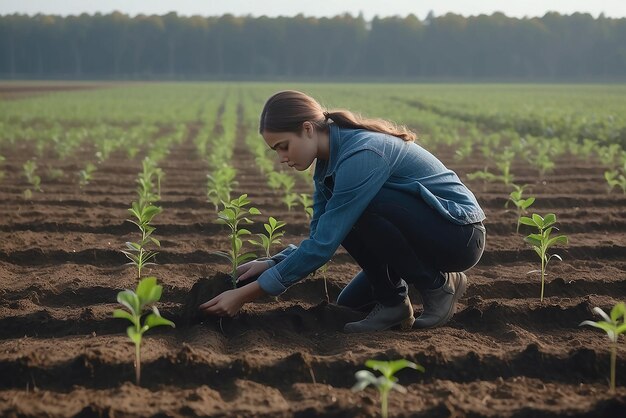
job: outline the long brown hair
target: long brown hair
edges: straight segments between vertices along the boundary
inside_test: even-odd
[[[409,142],[414,141],[417,136],[405,126],[396,124],[383,119],[371,119],[365,118],[344,109],[325,111],[315,99],[301,92],[292,90],[287,90],[276,93],[267,100],[261,114],[259,131],[262,135],[264,131],[273,132],[291,132],[297,134],[301,133],[303,122],[309,121],[319,129],[324,131],[328,130],[328,119],[332,120],[336,125],[342,128],[362,129],[392,135]]]

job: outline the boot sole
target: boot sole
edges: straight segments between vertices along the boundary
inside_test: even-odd
[[[344,333],[356,333],[377,332],[382,331],[389,330],[395,327],[399,327],[400,330],[405,331],[411,330],[416,317],[412,316],[397,323],[390,325],[385,328],[377,330],[347,330],[344,326]]]
[[[466,291],[467,285],[467,277],[464,273],[460,273],[461,279],[457,287],[455,282],[455,293],[453,298],[453,302],[450,309],[444,318],[439,322],[427,327],[419,328],[417,329],[423,329],[434,328],[442,325],[448,322],[456,312],[456,306],[459,299],[463,296]]]

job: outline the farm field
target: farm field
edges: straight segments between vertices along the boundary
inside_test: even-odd
[[[618,182],[626,173],[626,86],[507,85],[191,84],[87,84],[0,84],[0,361],[0,417],[104,417],[183,416],[236,417],[379,417],[378,392],[373,388],[353,393],[354,373],[369,359],[408,359],[425,367],[424,374],[408,368],[396,374],[408,393],[391,392],[389,410],[393,417],[618,417],[626,410],[626,351],[622,335],[617,355],[617,393],[608,393],[610,347],[608,337],[599,329],[577,326],[583,320],[600,320],[592,308],[608,310],[626,297],[626,181]],[[214,176],[226,164],[237,171],[231,197],[245,193],[261,212],[247,228],[258,234],[270,215],[286,223],[282,247],[308,238],[308,220],[301,203],[288,210],[284,192],[311,194],[310,174],[285,171],[294,187],[267,184],[280,167],[256,130],[264,99],[277,90],[295,87],[313,95],[329,108],[348,108],[368,116],[388,118],[417,130],[420,144],[434,153],[470,187],[486,212],[487,246],[481,262],[468,272],[469,286],[451,322],[437,329],[344,335],[342,325],[365,316],[332,304],[341,290],[360,269],[340,247],[325,271],[330,302],[320,273],[304,279],[276,298],[267,297],[246,305],[236,317],[222,320],[197,315],[197,306],[228,287],[229,264],[213,252],[229,248],[228,230],[218,223],[214,204],[207,200],[207,175]],[[143,336],[141,386],[134,385],[133,346],[124,331],[128,323],[112,317],[118,291],[135,288],[138,281],[121,250],[138,235],[127,210],[136,198],[137,178],[146,155],[163,171],[154,235],[161,241],[155,264],[145,268],[164,288],[158,308],[177,328],[159,327]],[[557,214],[558,233],[568,235],[569,244],[551,249],[563,259],[550,261],[544,299],[540,301],[540,285],[538,256],[523,238],[532,231],[524,225],[517,234],[514,206],[505,206],[513,185],[526,185],[524,195],[537,197],[528,213]],[[418,315],[421,306],[418,292],[410,295]],[[613,171],[616,184],[610,186],[604,174]],[[249,251],[263,252],[245,243]]]

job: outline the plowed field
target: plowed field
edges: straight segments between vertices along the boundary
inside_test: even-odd
[[[539,302],[540,278],[527,272],[538,268],[539,258],[515,231],[515,215],[503,207],[509,188],[495,184],[469,183],[486,212],[487,246],[482,262],[468,272],[469,286],[454,318],[443,327],[434,330],[350,335],[340,332],[344,324],[363,316],[332,305],[341,288],[358,272],[358,267],[341,247],[335,256],[327,273],[331,304],[326,301],[322,277],[304,279],[276,299],[267,297],[247,306],[233,319],[198,318],[196,306],[225,288],[227,265],[211,251],[228,249],[227,232],[213,222],[216,214],[205,198],[206,166],[195,154],[191,136],[159,165],[165,172],[160,205],[164,211],[153,220],[162,246],[155,265],[147,269],[165,286],[159,308],[178,328],[150,330],[143,341],[142,387],[134,386],[133,347],[125,334],[126,322],[111,317],[117,292],[137,283],[121,251],[125,242],[136,238],[126,210],[135,198],[135,179],[142,165],[116,154],[99,167],[93,182],[82,191],[70,173],[56,181],[43,182],[44,193],[35,192],[31,201],[20,195],[27,185],[20,171],[29,150],[19,147],[3,151],[6,176],[0,187],[0,416],[109,417],[180,416],[239,417],[370,417],[379,414],[378,396],[373,388],[353,394],[354,374],[369,359],[409,359],[425,366],[425,373],[405,369],[397,375],[409,393],[391,393],[390,415],[405,417],[535,417],[540,416],[607,417],[626,416],[626,351],[621,347],[617,363],[617,395],[608,395],[609,357],[608,339],[600,330],[577,326],[583,320],[594,319],[593,306],[607,310],[626,296],[626,197],[617,192],[607,195],[601,165],[574,158],[559,159],[555,171],[542,181],[534,170],[522,164],[512,167],[518,184],[530,183],[537,213],[557,212],[560,232],[569,236],[570,246],[553,250],[564,259],[551,261],[544,303]],[[254,165],[254,159],[240,139],[233,162],[238,171],[236,194],[247,193],[266,218],[270,215],[287,222],[284,244],[300,242],[308,233],[308,223],[300,208],[289,213],[273,194]],[[38,164],[77,173],[93,153],[90,149],[67,160],[38,160]],[[435,153],[462,177],[483,167],[481,160],[455,165],[452,150],[439,150]],[[410,294],[418,314],[421,308],[418,293]],[[311,191],[299,178],[298,191]],[[260,233],[260,223],[251,228]]]

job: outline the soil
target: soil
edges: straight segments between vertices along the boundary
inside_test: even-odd
[[[162,213],[155,218],[155,234],[163,243],[155,265],[147,269],[164,287],[159,311],[177,324],[176,329],[156,328],[143,337],[141,386],[134,385],[133,348],[125,333],[126,322],[112,317],[117,291],[137,285],[133,270],[121,252],[124,242],[137,238],[126,211],[135,196],[135,179],[141,168],[141,159],[127,160],[120,152],[99,166],[92,183],[80,190],[76,173],[94,154],[89,148],[67,160],[39,158],[43,191],[24,201],[22,191],[27,187],[20,168],[32,152],[27,144],[0,150],[6,158],[0,195],[0,415],[10,417],[133,417],[156,416],[264,417],[371,417],[379,415],[378,393],[372,388],[353,393],[354,373],[369,359],[409,359],[424,366],[425,373],[407,369],[396,374],[408,393],[390,393],[390,417],[619,417],[626,411],[626,351],[622,340],[617,362],[617,392],[608,393],[609,339],[598,329],[577,326],[582,320],[599,319],[591,310],[597,306],[607,310],[626,297],[626,196],[619,193],[607,194],[600,163],[569,157],[558,160],[556,170],[544,179],[525,163],[512,167],[518,183],[529,183],[537,213],[557,212],[560,231],[569,236],[570,245],[553,250],[564,259],[550,262],[544,302],[539,302],[540,278],[527,272],[538,268],[538,257],[515,231],[516,214],[503,208],[509,190],[505,186],[467,181],[486,211],[487,247],[482,261],[468,272],[469,286],[451,322],[437,329],[350,335],[341,332],[344,324],[364,316],[331,303],[359,269],[340,247],[327,272],[329,304],[320,275],[302,280],[277,298],[267,297],[246,305],[236,317],[221,320],[198,315],[197,306],[228,287],[227,265],[212,252],[227,249],[227,231],[213,223],[216,214],[205,198],[206,164],[196,156],[192,138],[172,149],[163,165]],[[252,156],[240,142],[235,153],[239,185],[235,193],[247,192],[265,216],[271,215],[288,223],[283,244],[298,243],[308,234],[308,223],[301,208],[288,212],[274,197],[255,168]],[[439,148],[435,153],[461,176],[483,168],[483,161],[455,163],[453,150]],[[46,177],[48,168],[63,168],[64,175],[54,180]],[[418,315],[421,308],[419,294],[410,293]],[[298,191],[309,192],[311,187],[299,179]]]

